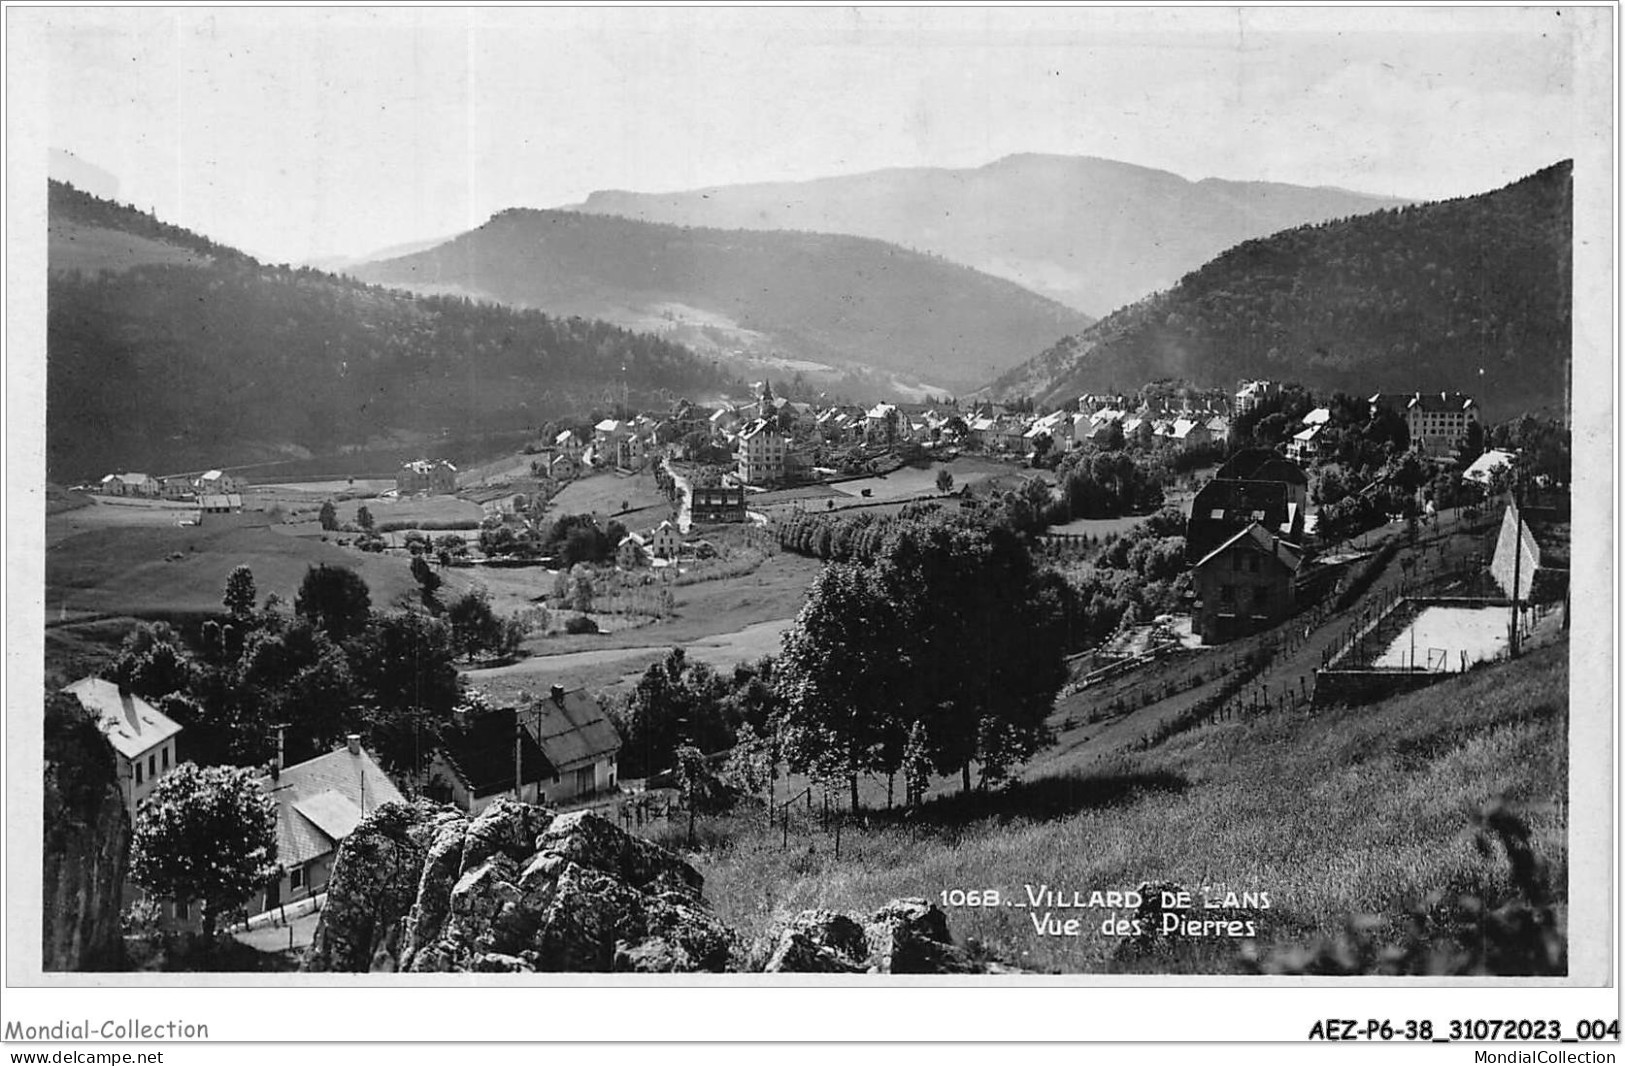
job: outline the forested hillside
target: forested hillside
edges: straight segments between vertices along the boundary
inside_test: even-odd
[[[591,406],[612,388],[618,396],[704,389],[721,384],[721,373],[683,347],[597,321],[558,318],[450,297],[425,298],[380,289],[305,268],[274,267],[138,212],[52,184],[52,221],[91,233],[124,233],[209,257],[189,265],[119,262],[91,271],[82,256],[53,264],[48,292],[47,371],[47,463],[51,479],[70,482],[121,469],[172,470],[266,459],[291,446],[322,453],[398,430],[467,433],[516,428]]]
[[[861,366],[902,374],[947,390],[978,386],[1034,350],[1090,323],[1088,317],[1013,284],[946,261],[873,240],[838,235],[687,228],[566,212],[515,209],[500,213],[484,225],[430,251],[360,267],[354,270],[362,279],[430,291],[457,291],[557,313],[599,316],[626,324],[690,317],[711,322],[738,346],[833,366]]]
[[[998,379],[987,392],[1007,396],[1031,395],[1051,404],[1084,392],[1133,388],[1143,382],[1171,376],[1227,388],[1243,377],[1291,379],[1317,390],[1354,392],[1460,389],[1476,396],[1493,417],[1563,406],[1570,355],[1572,199],[1571,163],[1565,161],[1497,191],[1473,197],[1388,210],[1335,222],[1301,227],[1236,246],[1182,279],[1177,286],[1119,311]]]

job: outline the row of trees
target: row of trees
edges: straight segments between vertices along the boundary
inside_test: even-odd
[[[130,687],[186,728],[187,752],[200,764],[259,764],[271,757],[281,726],[288,762],[300,761],[332,748],[349,732],[366,732],[383,761],[397,768],[410,768],[430,745],[462,692],[455,662],[490,637],[489,620],[476,608],[458,608],[440,619],[421,609],[374,611],[366,583],[350,569],[321,565],[309,568],[290,612],[274,595],[256,609],[252,571],[239,566],[228,579],[224,599],[226,617],[204,623],[190,642],[162,621],[141,625],[127,638],[110,668],[111,678]]]
[[[944,774],[958,771],[967,790],[976,764],[984,782],[995,782],[1049,741],[1045,718],[1065,675],[1062,653],[1071,592],[1057,574],[1035,568],[1021,536],[1002,523],[987,524],[941,513],[897,523],[873,563],[831,563],[816,579],[775,666],[775,686],[783,706],[776,737],[788,766],[826,781],[846,780],[856,807],[859,775],[878,772],[893,780],[910,756]]]

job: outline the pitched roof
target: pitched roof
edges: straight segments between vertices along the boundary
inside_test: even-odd
[[[513,790],[514,781],[515,712],[513,708],[496,708],[472,717],[466,723],[443,730],[439,750],[446,763],[476,798]],[[527,728],[519,739],[522,777],[527,784],[551,778],[555,771]]]
[[[1416,393],[1407,405],[1407,409],[1415,409],[1428,412],[1462,411],[1475,406],[1472,398],[1458,392],[1454,393]]]
[[[65,687],[64,691],[73,694],[87,711],[96,716],[101,730],[115,750],[126,758],[133,759],[179,733],[183,727],[157,710],[140,697],[110,681],[94,677],[87,677]]]
[[[1301,466],[1283,458],[1271,448],[1247,448],[1238,451],[1218,469],[1215,475],[1216,479],[1260,481],[1270,481],[1298,485],[1307,485],[1308,479]]]
[[[1487,484],[1493,471],[1510,464],[1517,458],[1513,452],[1503,450],[1493,449],[1482,453],[1462,474],[1462,480]]]
[[[346,747],[283,769],[275,779],[269,776],[259,779],[260,789],[277,803],[278,861],[285,867],[301,864],[332,851],[365,815],[386,802],[404,802],[401,793],[364,748],[353,753]]]
[[[617,752],[621,746],[621,738],[596,699],[581,688],[564,693],[560,699],[550,695],[536,700],[526,717],[526,726],[534,729],[542,751],[550,762],[562,772]]]
[[[1254,522],[1239,531],[1202,557],[1195,565],[1199,568],[1206,565],[1239,543],[1249,542],[1259,550],[1273,556],[1289,570],[1295,572],[1302,566],[1306,554],[1300,546],[1289,543],[1266,529],[1259,522]]]
[[[1312,410],[1302,418],[1302,425],[1309,426],[1323,425],[1330,422],[1331,414],[1327,407],[1319,407]]]
[[[1263,513],[1280,521],[1285,519],[1287,508],[1286,488],[1283,482],[1214,478],[1199,491],[1193,503],[1191,514],[1192,518],[1231,521],[1251,520]]]

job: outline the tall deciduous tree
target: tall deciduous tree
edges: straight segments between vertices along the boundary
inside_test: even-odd
[[[162,777],[137,814],[132,844],[131,878],[158,898],[200,903],[204,937],[211,940],[220,916],[248,902],[276,873],[277,844],[273,801],[262,793],[251,770],[231,767],[201,768],[186,762]]]
[[[229,613],[236,619],[243,619],[252,614],[257,596],[254,578],[251,568],[245,564],[240,564],[232,570],[228,577],[223,598],[223,604]]]
[[[316,624],[333,640],[342,643],[359,633],[366,627],[371,611],[370,591],[365,581],[354,571],[348,568],[320,564],[309,567],[296,596],[294,607],[296,613]]]
[[[903,619],[895,603],[866,567],[831,563],[815,580],[792,629],[786,633],[776,672],[784,705],[784,749],[790,767],[826,780],[847,780],[853,809],[859,806],[858,779],[861,774],[885,768],[882,750],[894,722],[909,669]]]

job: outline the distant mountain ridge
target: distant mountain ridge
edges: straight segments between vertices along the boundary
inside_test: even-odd
[[[1474,395],[1491,416],[1565,407],[1571,347],[1572,163],[1566,160],[1513,184],[1485,194],[1394,209],[1287,231],[1237,245],[1185,277],[1175,287],[1120,310],[997,379],[984,392],[991,396],[1029,396],[1052,406],[1084,392],[1131,388],[1167,376],[1225,388],[1242,378],[1289,379],[1316,388],[1356,392],[1460,390]]]
[[[856,367],[912,377],[948,392],[976,387],[1057,338],[1088,325],[1090,318],[1014,284],[947,261],[870,239],[841,235],[685,227],[573,212],[514,209],[499,213],[482,226],[428,251],[353,268],[350,272],[365,280],[429,292],[452,292],[565,315],[588,315],[632,325],[692,321],[724,351],[736,347],[834,367]]]
[[[600,190],[567,210],[691,226],[852,234],[882,240],[937,255],[1018,284],[1096,317],[1173,284],[1180,276],[1237,243],[1291,227],[1397,206],[1407,201],[1331,188],[1209,178],[1194,182],[1166,171],[1092,157],[1020,154],[971,169],[902,168],[804,181],[736,185],[667,193]]]
[[[561,415],[578,416],[608,402],[721,388],[728,380],[715,365],[681,346],[607,323],[386,290],[304,268],[276,267],[135,210],[54,182],[49,191],[50,269],[47,297],[47,471],[52,480],[69,483],[120,470],[160,472],[285,458],[290,452],[329,453],[402,434],[476,436],[520,430]]]

